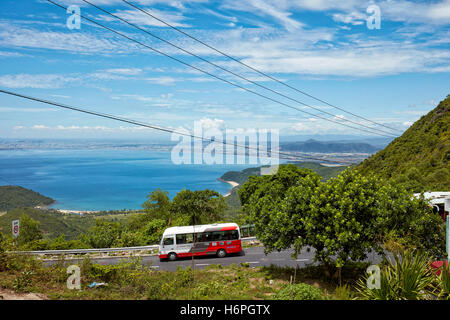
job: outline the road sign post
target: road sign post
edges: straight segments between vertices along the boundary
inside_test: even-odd
[[[12,229],[13,241],[13,245],[16,244],[17,244],[17,237],[19,236],[20,230],[20,224],[19,220],[13,220],[12,223]]]

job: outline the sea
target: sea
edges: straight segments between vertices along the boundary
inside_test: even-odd
[[[187,164],[177,165],[172,162],[170,151],[107,149],[49,149],[19,150],[0,150],[0,185],[17,185],[33,190],[56,200],[50,207],[57,209],[88,211],[134,209],[140,209],[150,192],[159,188],[168,192],[171,198],[184,189],[197,190],[212,189],[223,195],[229,192],[232,186],[218,180],[226,171],[239,171],[246,168],[259,166],[254,164],[216,164],[212,165],[202,164]]]

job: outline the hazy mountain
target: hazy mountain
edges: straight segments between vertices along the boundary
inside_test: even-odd
[[[280,143],[280,149],[284,151],[314,152],[323,153],[373,153],[381,149],[370,144],[361,142],[326,142],[310,139],[306,141],[288,142]]]

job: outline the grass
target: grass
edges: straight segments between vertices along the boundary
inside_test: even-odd
[[[213,299],[224,300],[257,300],[272,299],[276,293],[290,284],[294,268],[272,266],[268,267],[251,267],[247,264],[226,266],[211,265],[204,269],[192,271],[190,267],[183,269],[179,268],[175,272],[154,270],[149,266],[142,266],[140,258],[125,259],[117,265],[106,265],[92,264],[88,258],[79,263],[81,271],[81,290],[69,290],[66,286],[68,275],[66,271],[67,264],[62,260],[50,267],[44,267],[40,261],[35,258],[27,256],[16,256],[11,260],[8,268],[0,273],[0,288],[10,289],[19,292],[30,292],[43,294],[49,299],[92,299],[96,300],[127,299],[139,300],[146,299],[166,299],[175,300],[184,299],[207,300]],[[346,287],[339,287],[323,278],[321,267],[315,266],[309,266],[297,270],[295,284],[305,283],[319,289],[324,299],[352,299],[354,295],[350,285]],[[360,276],[359,272],[343,272],[344,280],[350,283]],[[107,287],[93,288],[87,286],[94,281],[108,283]]]

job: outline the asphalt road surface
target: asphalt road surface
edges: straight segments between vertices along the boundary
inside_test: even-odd
[[[297,264],[299,268],[313,264],[314,251],[305,249],[301,253],[296,259],[292,259],[293,250],[286,250],[279,252],[273,252],[265,255],[263,247],[252,247],[244,249],[243,253],[235,255],[229,255],[223,258],[219,258],[215,256],[196,257],[194,260],[194,267],[197,269],[202,269],[210,265],[217,264],[224,266],[233,264],[248,263],[250,267],[270,266],[271,264],[279,266],[286,266],[295,267]],[[192,266],[192,258],[182,258],[175,261],[160,261],[158,256],[143,256],[142,261],[144,265],[159,270],[175,271],[179,265],[181,268]],[[91,262],[106,265],[118,264],[121,260],[128,258],[118,257],[111,257],[109,258],[91,258]],[[370,254],[367,260],[375,264],[382,260],[375,254]],[[76,262],[76,260],[65,260],[70,263]],[[57,263],[48,261],[47,264]]]

